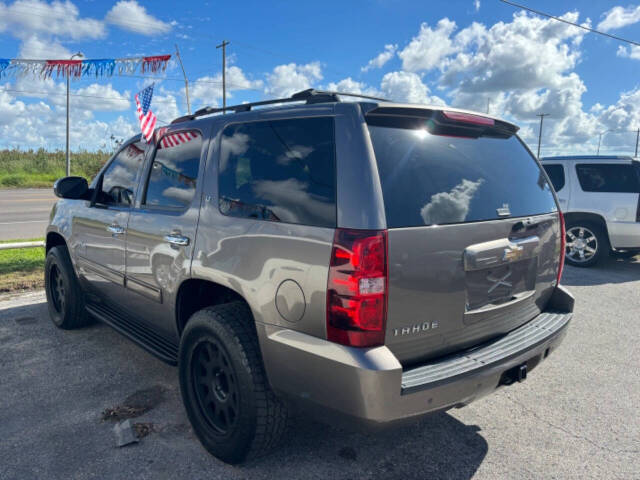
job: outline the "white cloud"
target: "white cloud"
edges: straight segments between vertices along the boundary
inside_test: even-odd
[[[85,38],[94,39],[104,37],[105,32],[104,22],[95,19],[80,18],[78,8],[70,1],[56,1],[49,3],[38,0],[17,0],[10,4],[0,3],[0,32],[6,32],[18,38],[27,38],[32,34],[42,34],[67,37],[75,40]]]
[[[597,26],[598,29],[606,32],[612,30],[617,29],[640,22],[640,6],[630,6],[626,8],[620,6],[616,6],[603,14],[604,19]]]
[[[16,99],[14,95],[6,90],[14,88],[9,84],[0,85],[0,146],[4,148],[37,148],[56,149],[64,147],[65,137],[65,122],[61,120],[64,114],[64,108],[41,100],[29,103]],[[93,110],[84,109],[90,102],[79,102],[75,105],[77,97],[72,97],[71,122],[70,139],[73,150],[82,149],[94,150],[100,148],[110,148],[109,138],[112,134],[118,138],[128,138],[137,132],[134,122],[126,120],[121,116],[111,122],[107,122],[93,119]],[[57,98],[52,96],[47,99]]]
[[[350,77],[343,79],[338,82],[330,82],[327,86],[327,90],[349,93],[360,94],[370,96],[379,96],[382,94],[376,89],[369,86],[362,82],[355,81]],[[342,96],[340,100],[347,101],[361,101],[356,97]]]
[[[484,179],[481,178],[474,182],[465,178],[451,190],[447,192],[442,192],[432,195],[429,202],[421,208],[420,214],[425,224],[436,224],[456,222],[464,222],[469,211],[470,203],[479,187],[484,183]]]
[[[474,0],[474,3],[473,1],[475,11],[478,12],[480,8],[481,4],[480,0]]]
[[[169,32],[172,28],[172,24],[164,22],[154,17],[147,12],[144,6],[139,5],[136,0],[120,0],[109,11],[105,18],[107,22],[116,25],[125,30],[144,35],[152,36]]]
[[[219,104],[222,97],[222,75],[219,71],[216,75],[200,77],[190,85],[190,99],[194,110],[198,105],[205,106],[215,106]],[[234,65],[227,67],[226,74],[227,99],[233,98],[233,92],[250,89],[263,89],[263,82],[260,80],[252,80],[247,77],[240,67]]]
[[[628,47],[620,45],[616,53],[617,56],[625,58],[629,58],[637,60],[640,60],[640,47],[638,46],[632,45]]]
[[[420,31],[405,48],[401,50],[398,54],[402,61],[402,65],[403,69],[411,72],[420,71],[427,71],[442,66],[441,61],[457,50],[450,37],[452,33],[456,28],[456,23],[446,18],[442,18],[438,23],[434,30],[425,23],[421,25]]]
[[[366,72],[369,70],[376,68],[381,68],[394,56],[397,49],[397,45],[391,44],[387,44],[382,52],[368,62],[367,65],[361,68],[361,72]]]
[[[393,101],[419,104],[444,105],[445,103],[442,99],[436,96],[431,96],[429,89],[422,81],[418,75],[411,72],[397,71],[385,74],[381,82],[381,89],[385,97]]]
[[[21,43],[19,54],[20,58],[33,59],[69,59],[73,53],[56,41],[41,39],[38,35],[34,34]]]
[[[311,62],[311,63],[300,65],[293,63],[276,66],[271,73],[267,74],[267,84],[265,90],[268,95],[275,97],[287,97],[296,92],[310,88],[318,81],[322,80],[322,76],[321,67],[319,62]]]

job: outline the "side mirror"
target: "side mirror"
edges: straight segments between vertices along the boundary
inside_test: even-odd
[[[55,195],[60,198],[67,199],[88,199],[89,189],[88,184],[86,179],[82,177],[72,176],[64,177],[59,179],[55,182],[53,187]]]

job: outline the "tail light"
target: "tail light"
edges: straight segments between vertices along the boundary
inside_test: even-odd
[[[387,231],[336,229],[334,237],[328,278],[327,299],[327,336],[330,341],[354,347],[369,347],[384,344],[387,308],[388,271],[387,266]]]
[[[495,126],[495,120],[485,117],[477,115],[459,112],[449,111],[443,111],[442,114],[449,120],[456,122],[487,126]]]
[[[557,280],[557,284],[559,285],[562,276],[565,258],[566,250],[566,230],[564,217],[561,211],[559,209],[558,213],[559,217],[560,229],[560,249],[561,247],[560,255],[558,271]]]

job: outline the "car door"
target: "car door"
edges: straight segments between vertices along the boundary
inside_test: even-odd
[[[124,292],[126,226],[144,161],[146,145],[137,136],[123,146],[114,156],[94,181],[93,188],[98,189],[93,202],[87,202],[86,207],[80,210],[73,220],[73,233],[77,246],[78,271],[81,278],[88,286],[90,290],[104,299],[116,302],[120,301]]]
[[[195,129],[181,130],[166,131],[158,140],[146,169],[139,202],[130,214],[127,232],[126,259],[126,276],[127,304],[138,318],[171,336],[175,333],[173,308],[178,287],[182,281],[190,275],[192,250],[195,237],[200,207],[199,178],[206,149],[203,132]]]
[[[615,248],[626,248],[638,246],[637,231],[638,210],[640,190],[640,179],[638,178],[637,167],[630,161],[623,163],[603,163],[577,161],[575,167],[580,187],[585,194],[583,194],[585,207],[592,211],[602,213],[606,219],[611,246]]]

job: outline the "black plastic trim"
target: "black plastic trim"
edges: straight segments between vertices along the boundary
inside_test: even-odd
[[[406,370],[402,375],[402,395],[408,394],[431,388],[458,380],[463,377],[479,373],[487,369],[493,368],[543,344],[561,335],[568,325],[572,317],[573,313],[549,312],[544,312],[528,323],[504,336],[498,340],[480,348],[449,356],[439,361]]]
[[[166,363],[176,366],[178,362],[178,346],[172,342],[161,336],[142,323],[118,312],[104,304],[90,304],[85,307],[89,313],[103,322],[107,324],[126,337],[150,353]]]

